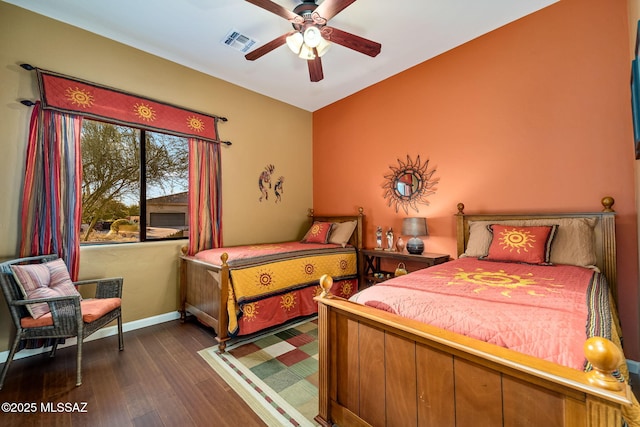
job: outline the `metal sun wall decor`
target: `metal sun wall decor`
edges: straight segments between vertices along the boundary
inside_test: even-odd
[[[422,204],[429,205],[428,196],[435,194],[439,178],[434,178],[435,168],[429,169],[429,161],[428,159],[422,163],[419,154],[414,162],[408,154],[406,162],[398,159],[398,166],[390,166],[391,172],[384,176],[386,181],[383,185],[384,195],[388,202],[388,206],[394,206],[396,213],[401,207],[407,215],[409,206],[417,212],[419,212],[417,204]]]
[[[274,175],[275,167],[273,164],[268,164],[264,169],[259,176],[258,187],[261,194],[258,201],[262,202],[263,200],[267,201],[269,197],[269,190],[272,189],[272,175]],[[275,198],[275,203],[281,202],[282,192],[283,194],[283,187],[284,177],[280,175],[273,185],[273,190]]]

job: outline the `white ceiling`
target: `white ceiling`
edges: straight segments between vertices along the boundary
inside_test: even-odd
[[[316,83],[310,82],[306,61],[298,58],[284,45],[254,61],[246,61],[243,53],[220,43],[232,28],[257,40],[259,46],[291,30],[291,24],[281,17],[242,0],[4,0],[4,1],[103,36],[309,111],[314,111],[497,28],[554,3],[559,0],[358,0],[330,20],[329,25],[383,44],[381,52],[375,59],[335,44],[322,58],[324,79]],[[302,0],[273,0],[287,9],[293,9]]]

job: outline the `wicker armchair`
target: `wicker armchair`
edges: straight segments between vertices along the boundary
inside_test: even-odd
[[[55,339],[50,352],[50,357],[55,356],[59,339],[77,337],[77,386],[81,385],[81,373],[82,345],[85,338],[104,326],[117,319],[119,342],[119,350],[124,350],[123,341],[121,305],[123,278],[115,278],[77,281],[74,285],[79,286],[97,284],[95,298],[81,300],[79,296],[66,296],[26,300],[12,272],[11,265],[48,262],[57,259],[58,255],[44,255],[11,260],[0,264],[0,284],[16,329],[16,335],[5,364],[0,375],[0,389],[2,389],[8,369],[22,341],[33,339]],[[38,302],[47,302],[51,313],[35,320],[26,308],[27,304],[32,304]],[[83,306],[86,310],[83,316]]]

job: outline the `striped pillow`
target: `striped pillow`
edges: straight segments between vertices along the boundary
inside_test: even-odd
[[[71,281],[66,265],[62,259],[57,259],[53,261],[39,264],[19,265],[12,265],[11,267],[15,278],[23,294],[26,299],[33,299],[63,296],[80,295]],[[27,304],[27,309],[33,318],[37,319],[50,311],[47,303]]]

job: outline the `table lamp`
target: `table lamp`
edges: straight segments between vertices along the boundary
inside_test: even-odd
[[[406,247],[407,251],[411,254],[422,254],[424,250],[424,242],[417,236],[424,236],[428,235],[428,231],[426,218],[422,217],[410,217],[403,219],[402,232],[403,235],[412,236],[407,242]]]

